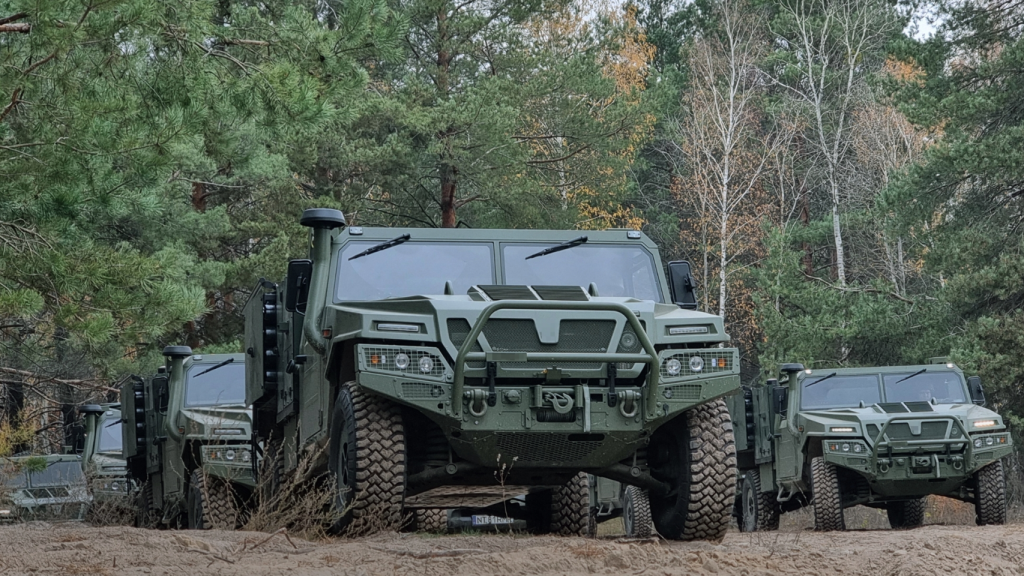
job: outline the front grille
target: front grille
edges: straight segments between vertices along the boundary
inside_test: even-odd
[[[569,435],[561,434],[515,433],[497,433],[497,440],[498,447],[502,455],[510,458],[517,457],[519,462],[523,463],[538,462],[557,462],[568,464],[584,459],[601,446],[602,442],[598,440],[570,440]]]
[[[719,350],[683,351],[663,358],[661,362],[660,374],[662,378],[676,378],[706,374],[727,373],[735,370],[737,361],[736,351],[729,349]],[[676,358],[681,364],[681,372],[674,376],[669,374],[667,366],[668,362],[672,358]],[[703,362],[703,369],[699,372],[695,372],[690,369],[690,359],[695,356],[699,356]]]
[[[425,351],[388,347],[378,347],[364,346],[362,350],[364,364],[367,368],[408,374],[413,375],[443,377],[445,373],[445,364],[439,356],[431,354]],[[404,370],[397,367],[395,363],[395,358],[398,353],[405,353],[409,358],[409,364]],[[428,372],[424,372],[420,369],[419,360],[424,357],[429,357],[432,361],[432,369]]]
[[[556,353],[578,352],[583,353],[603,353],[607,352],[615,326],[615,320],[562,320],[560,324],[559,339],[558,344],[545,344],[541,342],[533,320],[527,319],[493,319],[484,327],[484,335],[493,351],[543,352]],[[559,367],[583,369],[596,369],[600,367],[600,363],[560,362]],[[514,364],[515,368],[542,369],[548,367],[551,362],[527,362]]]
[[[886,436],[891,440],[918,440],[945,439],[948,427],[948,422],[944,421],[937,421],[935,422],[923,422],[921,425],[921,433],[915,436],[911,432],[910,423],[902,422],[891,423],[886,430]]]

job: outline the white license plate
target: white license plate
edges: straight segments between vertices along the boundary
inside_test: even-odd
[[[475,526],[500,525],[507,525],[513,523],[515,519],[490,515],[472,515],[472,525]]]

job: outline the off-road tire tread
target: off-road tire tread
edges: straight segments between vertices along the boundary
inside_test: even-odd
[[[891,502],[886,503],[885,507],[891,528],[896,529],[908,529],[920,527],[924,522],[926,502],[926,498],[918,498],[911,500]]]
[[[631,525],[624,522],[624,528],[626,528],[626,536],[632,538],[649,538],[655,534],[648,492],[636,486],[626,486],[623,505],[627,508],[624,513],[631,513],[633,520]]]
[[[152,506],[154,501],[152,484],[146,481],[139,491],[136,502],[137,507],[135,521],[136,527],[149,529],[154,528],[156,524],[155,513]]]
[[[687,414],[690,457],[689,510],[679,540],[688,541],[701,540],[718,542],[724,538],[731,520],[736,491],[736,451],[732,423],[725,400],[721,398],[693,408]]]
[[[447,509],[414,509],[415,526],[417,531],[436,534],[443,534],[448,532],[448,513]]]
[[[551,532],[563,536],[594,536],[596,532],[596,522],[590,506],[590,484],[588,474],[580,472],[569,480],[565,485],[556,487],[552,491],[551,508]]]
[[[975,494],[976,523],[980,526],[989,525],[1005,525],[1007,508],[1006,503],[1006,485],[1003,464],[1000,459],[980,469],[975,474],[976,485]]]
[[[845,530],[845,524],[839,482],[836,467],[819,456],[811,459],[811,485],[815,530],[820,531],[840,531]]]
[[[209,478],[199,469],[194,469],[191,475],[190,486],[195,487],[202,496],[201,503],[203,518],[202,529],[214,529],[231,530],[235,529],[238,518],[238,513],[230,487],[226,482],[217,479]]]
[[[757,517],[756,531],[778,531],[780,519],[780,507],[777,501],[777,493],[772,491],[768,492],[761,492],[761,484],[759,471],[752,469],[744,473],[745,477],[751,482],[756,499]],[[741,514],[738,522],[740,531],[744,531],[745,520],[741,515],[747,508],[741,504]],[[741,498],[744,493],[742,485],[740,489]]]
[[[380,531],[397,529],[401,526],[405,484],[406,450],[405,438],[400,406],[386,399],[366,392],[352,381],[343,385],[348,389],[352,402],[356,439],[356,468],[354,497],[350,502],[340,526],[350,535],[366,535]]]

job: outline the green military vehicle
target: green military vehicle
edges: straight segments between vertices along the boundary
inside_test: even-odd
[[[193,355],[188,346],[169,346],[163,350],[167,363],[151,378],[134,377],[121,388],[124,451],[130,476],[140,486],[137,499],[137,525],[147,527],[158,525],[183,526],[193,529],[235,529],[241,505],[248,501],[254,488],[251,412],[245,404],[244,375],[244,356],[240,354]]]
[[[305,210],[300,223],[312,229],[311,259],[290,261],[285,285],[261,281],[246,306],[247,401],[253,403],[255,431],[270,455],[282,454],[284,471],[294,469],[300,457],[320,455],[313,470],[334,474],[338,489],[336,529],[354,533],[399,524],[404,512],[421,519],[440,509],[483,509],[526,492],[521,513],[531,531],[589,535],[595,527],[586,472],[634,485],[653,511],[653,526],[668,539],[718,539],[727,528],[735,487],[732,428],[723,396],[739,388],[738,351],[728,347],[722,318],[694,311],[693,282],[686,262],[669,263],[667,279],[655,243],[638,231],[569,232],[512,230],[347,228],[339,210]]]
[[[0,458],[0,525],[20,521],[44,520],[51,521],[84,520],[92,500],[89,494],[79,455],[67,454],[53,454],[41,456],[20,456]]]
[[[892,528],[909,528],[923,524],[925,495],[942,495],[975,504],[978,525],[1004,523],[1006,515],[1005,482],[1002,459],[1012,451],[1012,439],[999,415],[987,409],[979,376],[966,377],[958,367],[944,361],[916,366],[807,370],[800,364],[783,364],[781,378],[768,380],[766,384],[743,388],[743,394],[730,397],[730,410],[738,432],[736,439],[740,484],[735,513],[741,531],[777,530],[780,513],[813,504],[816,530],[845,530],[844,508],[860,504],[886,510]]]
[[[132,484],[128,477],[126,464],[122,450],[123,437],[120,404],[115,403],[102,405],[92,404],[82,405],[78,410],[85,420],[85,435],[83,441],[81,459],[83,471],[88,479],[95,507],[107,505],[118,509],[134,507]]]

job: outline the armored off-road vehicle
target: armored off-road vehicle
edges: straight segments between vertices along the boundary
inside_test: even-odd
[[[88,479],[95,505],[106,505],[119,508],[128,508],[134,505],[131,482],[128,477],[127,468],[122,449],[123,438],[120,405],[115,403],[101,405],[89,404],[79,407],[79,413],[85,418],[85,435],[83,441],[81,460],[83,471]]]
[[[124,451],[130,476],[140,487],[137,500],[137,525],[144,527],[159,525],[184,526],[193,529],[235,529],[240,506],[248,501],[254,488],[251,436],[251,413],[245,402],[244,379],[244,356],[240,354],[193,355],[188,346],[170,346],[163,349],[167,364],[149,378],[134,377],[121,388]]]
[[[916,366],[807,370],[800,364],[783,364],[781,378],[743,389],[743,394],[730,397],[730,409],[737,429],[736,442],[741,481],[735,511],[741,531],[777,530],[780,513],[813,504],[816,530],[845,530],[844,508],[860,504],[885,509],[892,528],[909,528],[923,524],[925,495],[942,495],[975,504],[978,525],[1004,523],[1006,515],[1005,483],[1002,459],[1012,451],[1012,439],[999,415],[987,409],[979,376],[965,378],[960,368],[945,361]]]
[[[337,210],[305,210],[300,223],[312,229],[311,260],[291,260],[284,285],[261,281],[246,306],[246,399],[253,404],[255,431],[270,455],[282,453],[284,470],[294,469],[300,457],[320,455],[313,470],[334,474],[338,488],[336,529],[357,532],[400,523],[404,510],[421,519],[439,509],[484,508],[526,492],[523,519],[532,531],[589,535],[594,525],[587,472],[636,486],[653,512],[653,525],[670,539],[720,539],[729,521],[735,487],[732,428],[723,396],[739,388],[738,352],[730,348],[721,317],[696,312],[688,263],[676,262],[663,271],[656,245],[639,231],[618,230],[601,232],[348,228]]]
[[[52,454],[40,456],[21,456],[0,458],[0,525],[20,521],[45,520],[49,521],[68,520],[84,520],[92,500],[89,494],[79,455],[65,454]]]

